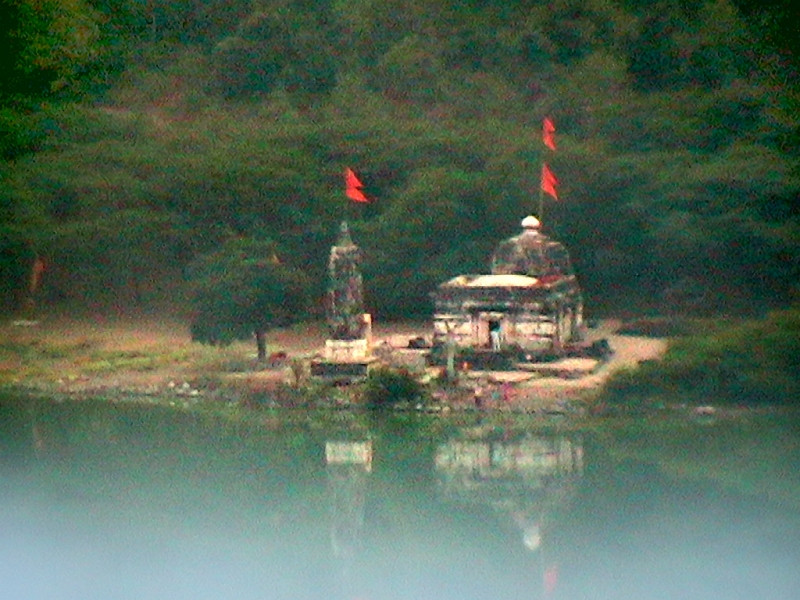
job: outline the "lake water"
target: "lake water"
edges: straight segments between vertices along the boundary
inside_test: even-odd
[[[131,405],[26,402],[0,399],[0,598],[12,600],[235,599],[610,599],[799,599],[800,588],[800,420],[791,415],[632,417],[583,422],[579,427],[558,419],[471,415],[444,417],[397,414],[258,412],[243,420]]]

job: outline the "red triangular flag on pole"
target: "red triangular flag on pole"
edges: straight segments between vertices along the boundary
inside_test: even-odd
[[[364,187],[362,182],[358,178],[352,169],[346,167],[345,172],[345,179],[346,187],[359,189]]]
[[[359,189],[351,187],[347,187],[346,190],[346,196],[350,199],[356,202],[361,202],[365,203],[370,201],[368,199]]]
[[[541,181],[541,187],[542,191],[550,195],[555,199],[558,200],[556,188],[559,182],[546,163],[543,163]]]
[[[350,199],[356,202],[369,202],[369,199],[365,196],[361,190],[364,186],[352,169],[346,167],[345,172],[346,196]]]
[[[546,146],[552,150],[556,150],[555,140],[554,135],[555,131],[555,127],[552,121],[548,118],[543,118],[543,141]]]

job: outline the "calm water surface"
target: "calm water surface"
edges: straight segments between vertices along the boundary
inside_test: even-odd
[[[537,599],[799,599],[800,590],[800,426],[792,415],[610,420],[567,431],[564,423],[529,419],[469,416],[456,418],[338,413],[262,413],[245,423],[142,406],[35,402],[0,399],[0,599],[147,599]]]

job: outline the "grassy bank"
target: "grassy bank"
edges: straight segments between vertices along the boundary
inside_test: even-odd
[[[307,358],[324,348],[325,325],[313,322],[271,332],[267,352],[286,357],[277,365],[256,364],[254,344],[241,342],[225,347],[208,347],[193,342],[182,320],[133,317],[112,320],[92,319],[43,318],[36,326],[20,327],[7,323],[0,325],[0,386],[34,390],[47,394],[79,396],[126,396],[136,394],[188,403],[239,401],[243,406],[314,406],[322,402],[344,405],[361,402],[380,404],[395,397],[413,404],[430,400],[442,405],[475,407],[471,388],[479,384],[473,380],[457,386],[431,384],[409,387],[413,382],[389,373],[364,388],[342,390],[308,379]],[[615,354],[601,372],[576,380],[543,378],[510,387],[512,400],[499,402],[498,409],[539,410],[570,397],[582,405],[598,401],[601,405],[637,408],[679,403],[747,405],[796,404],[800,389],[796,372],[800,370],[800,309],[776,312],[761,320],[728,322],[722,320],[706,321],[641,320],[625,322],[611,339]],[[380,324],[375,334],[382,345],[389,339],[399,348],[406,339],[420,334],[419,324]],[[671,341],[667,355],[661,360],[665,334]],[[605,381],[606,385],[599,398],[595,396]]]
[[[0,324],[0,386],[35,389],[40,391],[72,393],[123,390],[156,393],[187,384],[196,389],[219,383],[227,374],[253,371],[256,367],[254,343],[239,342],[223,347],[213,347],[192,342],[185,321],[169,317],[158,318],[138,316],[111,318],[97,316],[79,319],[44,315],[35,325],[21,326],[8,322]],[[269,337],[269,352],[285,351],[291,356],[299,356],[307,347],[314,347],[322,336],[321,329],[314,323],[283,330],[277,330]]]
[[[693,404],[721,403],[737,405],[800,404],[800,308],[795,308],[774,312],[761,319],[728,324],[721,320],[712,325],[706,324],[701,332],[674,338],[662,361],[643,363],[637,368],[617,372],[606,384],[603,394],[603,401],[616,404],[643,406],[678,401]]]
[[[236,342],[226,346],[207,346],[192,341],[185,321],[167,316],[160,318],[135,316],[108,318],[96,316],[82,318],[44,316],[35,323],[0,322],[0,389],[31,392],[56,397],[127,399],[134,395],[171,405],[240,405],[244,407],[312,407],[320,405],[348,406],[361,400],[362,385],[344,389],[308,378],[308,359],[322,351],[327,331],[324,323],[310,322],[271,331],[268,337],[268,352],[279,357],[266,363],[257,362],[254,342]],[[381,404],[381,393],[390,401],[416,402],[423,391],[413,378],[398,370],[371,379],[365,390],[370,396],[362,399],[369,404]],[[389,323],[376,328],[376,340],[419,336],[418,325],[411,323]]]

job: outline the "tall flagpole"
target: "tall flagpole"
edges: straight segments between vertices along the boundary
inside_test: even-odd
[[[544,170],[545,161],[542,161],[542,167],[540,170],[540,181],[538,199],[538,218],[541,224],[544,222],[543,214],[544,198],[544,194],[542,182],[542,178]]]

